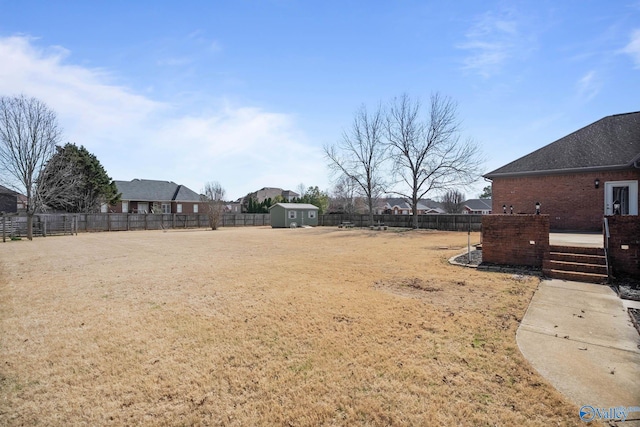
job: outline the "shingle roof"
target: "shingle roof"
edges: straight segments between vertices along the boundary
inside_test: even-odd
[[[640,159],[640,112],[635,112],[608,116],[562,138],[483,176],[489,178],[514,175],[523,175],[612,169],[627,168]]]
[[[417,206],[418,210],[430,210],[428,209],[444,211],[442,208],[442,204],[434,201],[430,199],[420,199]],[[386,204],[391,208],[396,206],[402,209],[411,209],[411,203],[405,198],[386,198]]]
[[[273,205],[268,209],[274,208],[272,207],[276,206],[280,206],[285,208],[286,209],[296,209],[319,210],[319,208],[314,205],[310,204],[300,203],[277,203]]]
[[[135,179],[131,181],[115,181],[117,188],[121,195],[121,200],[140,201],[183,201],[181,202],[199,201],[200,197],[198,194],[186,187],[169,181]]]
[[[466,201],[462,204],[470,209],[475,211],[484,210],[492,210],[492,199],[470,199]]]
[[[19,193],[15,191],[1,185],[0,186],[0,194],[7,194],[14,195],[18,195]]]

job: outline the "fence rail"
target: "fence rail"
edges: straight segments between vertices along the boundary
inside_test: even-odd
[[[204,228],[209,227],[208,216],[204,214],[156,214],[101,213],[97,214],[35,214],[33,220],[33,236],[39,236],[72,234],[80,232],[147,230],[191,228]],[[23,237],[27,236],[27,215],[5,215],[0,217],[0,232],[4,239]],[[259,226],[270,225],[270,214],[225,214],[221,219],[221,226],[227,227],[246,226]]]
[[[481,231],[482,225],[482,215],[476,214],[428,214],[418,216],[418,228],[423,229],[433,229],[447,231]],[[335,226],[339,225],[343,222],[349,222],[353,223],[355,227],[365,227],[369,226],[369,216],[357,214],[350,215],[344,214],[326,214],[319,216],[319,225],[328,226]],[[413,217],[410,215],[374,215],[374,224],[380,223],[390,227],[400,227],[413,228]]]
[[[99,213],[97,214],[35,214],[33,221],[33,236],[40,236],[71,234],[82,232],[148,230],[191,228],[205,228],[209,226],[207,214],[144,214],[122,213]],[[457,214],[418,215],[418,228],[448,231],[481,231],[481,215]],[[13,214],[0,216],[0,233],[3,239],[23,237],[27,235],[27,216]],[[224,214],[219,225],[225,227],[270,226],[270,214]],[[369,227],[369,215],[324,214],[319,216],[319,226],[337,226],[344,222],[351,222],[356,227]],[[413,227],[411,215],[374,215],[374,222],[384,224],[389,227]]]

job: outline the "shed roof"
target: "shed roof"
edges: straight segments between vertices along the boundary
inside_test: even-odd
[[[597,170],[619,169],[629,167],[640,159],[640,112],[633,112],[608,116],[576,131],[504,166],[486,174],[485,177],[492,179],[503,176],[526,175]]]
[[[314,205],[310,204],[302,203],[277,203],[268,208],[271,209],[276,206],[280,206],[285,208],[286,209],[293,209],[308,210],[312,209],[319,210],[319,208]]]
[[[185,186],[169,181],[135,179],[131,181],[115,181],[122,200],[143,201],[171,201],[196,202],[200,200],[200,196],[196,193]]]

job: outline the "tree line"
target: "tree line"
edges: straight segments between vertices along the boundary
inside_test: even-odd
[[[8,186],[23,191],[26,197],[27,229],[27,236],[31,241],[33,234],[33,217],[36,212],[51,210],[62,210],[68,212],[98,212],[102,203],[112,204],[118,201],[119,197],[114,181],[109,177],[97,158],[82,146],[78,147],[74,144],[59,145],[62,135],[55,112],[40,100],[21,95],[12,97],[6,96],[0,97],[0,180]]]
[[[479,176],[478,171],[482,161],[478,145],[471,139],[462,139],[456,104],[449,98],[435,93],[426,107],[406,94],[393,98],[385,107],[380,104],[371,110],[363,105],[356,111],[351,125],[338,143],[323,147],[338,192],[347,198],[362,197],[366,200],[371,225],[377,199],[386,193],[403,197],[412,205],[414,226],[417,227],[417,213],[418,201],[431,193],[445,192],[446,202],[453,206],[461,202],[460,195],[453,188],[470,184]],[[69,143],[59,146],[62,134],[55,112],[37,98],[0,96],[0,180],[10,187],[23,191],[26,196],[28,239],[32,238],[33,215],[38,211],[61,210],[68,212],[98,212],[102,204],[115,204],[120,199],[115,183],[108,175],[97,158],[84,147]],[[224,208],[224,190],[218,182],[208,182],[202,192],[201,201],[205,203],[212,229],[216,229]],[[301,183],[300,194],[293,202],[314,204],[323,214],[329,206],[329,195],[315,186],[306,188]],[[280,196],[259,202],[249,194],[245,199],[244,211],[251,213],[267,212],[272,204],[286,201]]]
[[[335,144],[324,146],[324,153],[338,188],[366,199],[368,207],[369,221],[373,224],[374,207],[378,198],[386,194],[391,194],[406,198],[412,207],[414,228],[418,226],[418,201],[429,194],[451,191],[456,187],[469,185],[477,179],[482,161],[479,147],[472,139],[463,139],[461,135],[461,124],[457,114],[457,104],[450,98],[436,93],[431,96],[428,106],[424,107],[419,99],[415,99],[406,94],[394,98],[386,105],[379,104],[373,109],[362,106],[356,111],[351,126],[343,132],[341,140]]]
[[[304,203],[311,204],[319,208],[319,214],[325,213],[329,206],[330,197],[326,191],[322,191],[318,186],[305,187],[302,183],[298,186],[299,196],[295,197],[290,200],[286,200],[282,195],[277,195],[272,198],[269,197],[261,201],[257,200],[256,193],[249,193],[243,198],[242,207],[242,211],[248,213],[269,213],[269,208],[277,203]]]

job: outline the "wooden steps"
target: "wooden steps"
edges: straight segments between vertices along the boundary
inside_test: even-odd
[[[606,284],[608,279],[606,260],[603,248],[563,246],[552,246],[549,247],[549,252],[543,261],[543,274],[551,278],[582,282]]]

